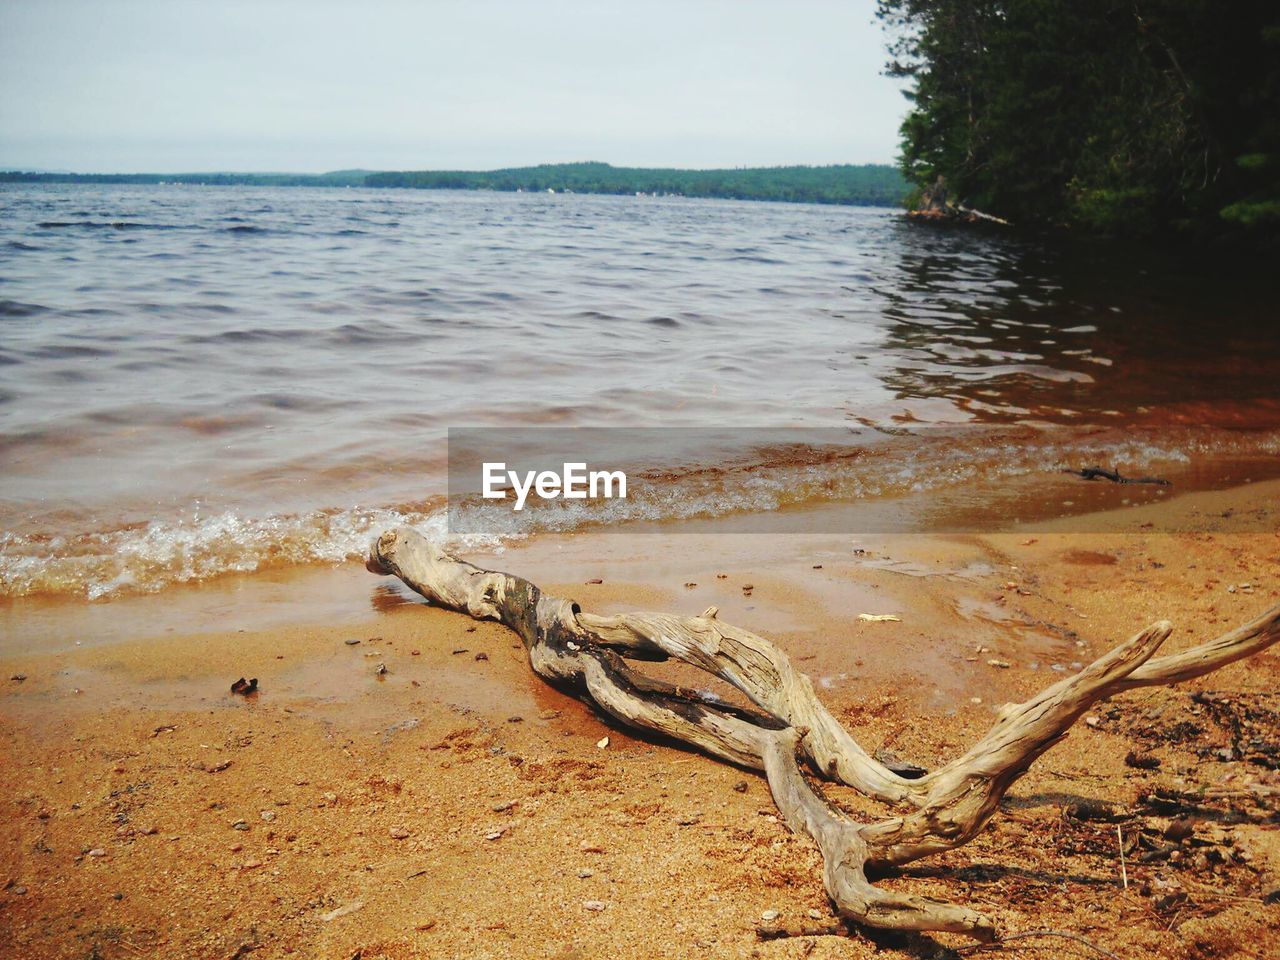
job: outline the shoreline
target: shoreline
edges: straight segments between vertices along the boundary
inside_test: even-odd
[[[518,640],[501,627],[425,607],[405,590],[351,566],[270,572],[98,603],[52,601],[0,650],[4,680],[0,716],[7,770],[0,942],[12,955],[99,956],[422,956],[871,956],[879,947],[863,935],[757,941],[759,914],[776,908],[786,923],[829,922],[816,850],[778,824],[763,779],[678,747],[631,737],[531,675]],[[1030,535],[586,534],[541,537],[477,562],[515,571],[600,613],[639,608],[686,611],[719,604],[722,618],[768,635],[789,653],[860,743],[933,768],[990,727],[1000,703],[1025,698],[1159,617],[1175,622],[1174,650],[1243,622],[1280,600],[1280,534],[1258,532],[1280,519],[1280,482],[1268,481],[1090,516],[1086,533],[1066,520]],[[949,899],[974,898],[1009,931],[1045,927],[1075,931],[1122,957],[1255,956],[1258,943],[1280,942],[1280,918],[1262,899],[1280,885],[1278,771],[1219,753],[1233,741],[1191,685],[1116,697],[1031,769],[979,840],[909,869],[892,885]],[[1122,827],[1139,840],[1159,820],[1138,799],[1159,789],[1179,795],[1226,786],[1232,797],[1207,798],[1185,861],[1129,859],[1122,887],[1113,826],[1063,817],[1079,799],[1111,801],[1131,814]],[[1276,740],[1280,655],[1271,650],[1202,681],[1250,710],[1263,740]],[[226,692],[238,676],[259,677],[259,695],[244,700]],[[1158,770],[1125,765],[1131,752],[1157,756]],[[859,623],[859,612],[900,615],[900,623]],[[58,638],[43,652],[28,649],[35,635]],[[890,939],[894,955],[918,955]]]

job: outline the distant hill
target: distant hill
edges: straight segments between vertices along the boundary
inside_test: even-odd
[[[260,173],[115,174],[79,174],[0,171],[0,182],[131,184],[172,183],[182,184],[447,189],[615,194],[649,194],[853,205],[901,206],[908,188],[897,168],[883,164],[730,168],[709,170],[617,167],[599,161],[482,171],[418,171],[378,172],[349,170],[320,174]]]

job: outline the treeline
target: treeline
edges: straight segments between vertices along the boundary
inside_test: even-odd
[[[739,199],[861,205],[900,206],[908,190],[900,171],[889,165],[845,165],[699,170],[615,167],[603,162],[545,165],[489,171],[417,171],[395,172],[344,171],[318,175],[272,174],[80,174],[0,172],[0,182],[135,184],[173,183],[177,184],[452,189],[543,192],[547,191],[622,195],[637,193]]]
[[[697,197],[841,204],[899,206],[908,189],[900,173],[889,165],[866,165],[800,166],[702,170],[616,167],[602,162],[544,165],[481,172],[459,171],[420,171],[375,173],[367,177],[366,186],[381,187],[547,191],[604,194],[666,194]]]
[[[908,79],[912,107],[902,127],[902,170],[918,189],[944,177],[951,198],[1020,222],[1064,224],[1110,232],[1209,234],[1280,232],[1280,3],[1270,0],[890,0],[878,0],[878,13],[891,36],[889,73]]]
[[[0,182],[35,183],[135,184],[168,184],[231,186],[243,185],[258,186],[272,186],[351,187],[364,186],[369,171],[358,170],[316,174],[240,173],[112,174],[88,174],[12,171],[0,171]]]

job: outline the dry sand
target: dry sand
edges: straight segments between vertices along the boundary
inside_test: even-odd
[[[17,958],[549,958],[946,956],[964,937],[820,936],[761,941],[760,914],[776,909],[785,925],[830,923],[814,846],[778,823],[763,779],[670,744],[635,739],[532,676],[516,638],[500,627],[425,607],[391,583],[354,567],[236,579],[103,604],[27,603],[2,612],[0,711],[3,751],[0,954]],[[480,562],[517,571],[600,612],[640,606],[694,612],[715,602],[723,617],[774,638],[814,677],[821,693],[862,743],[932,767],[984,732],[1001,702],[1024,698],[1160,616],[1177,624],[1171,648],[1206,639],[1280,602],[1280,535],[1233,532],[1277,526],[1280,483],[1263,483],[1090,519],[1092,533],[1042,532],[1031,537],[603,536],[552,537]],[[1008,932],[1047,928],[1074,932],[1120,957],[1272,957],[1280,953],[1280,723],[1280,650],[1177,689],[1137,691],[1102,705],[1016,785],[990,827],[969,846],[912,866],[887,884],[981,906]],[[1008,943],[1006,956],[1096,957],[1073,940],[1033,939]],[[1063,811],[1085,799],[1115,804],[1120,823],[1074,818]],[[1177,812],[1192,811],[1192,834],[1176,843],[1160,836]],[[259,678],[257,696],[234,697],[227,688],[239,676]],[[858,612],[898,614],[901,623],[859,623]],[[875,809],[845,790],[832,795],[853,811]],[[1158,759],[1156,770],[1126,765],[1127,754]],[[1196,532],[1152,534],[1152,515],[1165,527]]]

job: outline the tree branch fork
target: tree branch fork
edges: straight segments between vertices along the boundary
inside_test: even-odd
[[[433,604],[507,626],[523,639],[533,672],[545,680],[566,687],[624,725],[684,742],[720,759],[764,772],[781,816],[791,830],[811,836],[823,856],[825,889],[842,917],[868,927],[904,931],[948,931],[990,942],[997,934],[993,920],[967,906],[881,888],[868,881],[867,871],[897,866],[968,843],[983,829],[1010,786],[1096,702],[1129,689],[1187,681],[1256,653],[1280,640],[1280,605],[1231,632],[1175,655],[1154,656],[1173,629],[1165,620],[1150,625],[1075,674],[1051,686],[1024,703],[1005,705],[991,730],[958,758],[919,779],[902,778],[867,753],[816,697],[812,684],[770,640],[719,620],[714,606],[694,618],[643,612],[604,616],[587,613],[571,600],[545,595],[529,580],[457,560],[413,528],[401,527],[384,532],[372,545],[368,569],[397,577]],[[754,706],[748,710],[644,675],[632,662],[671,659],[688,663],[738,688]],[[844,784],[888,806],[886,818],[867,824],[852,821],[827,801],[813,778]]]

